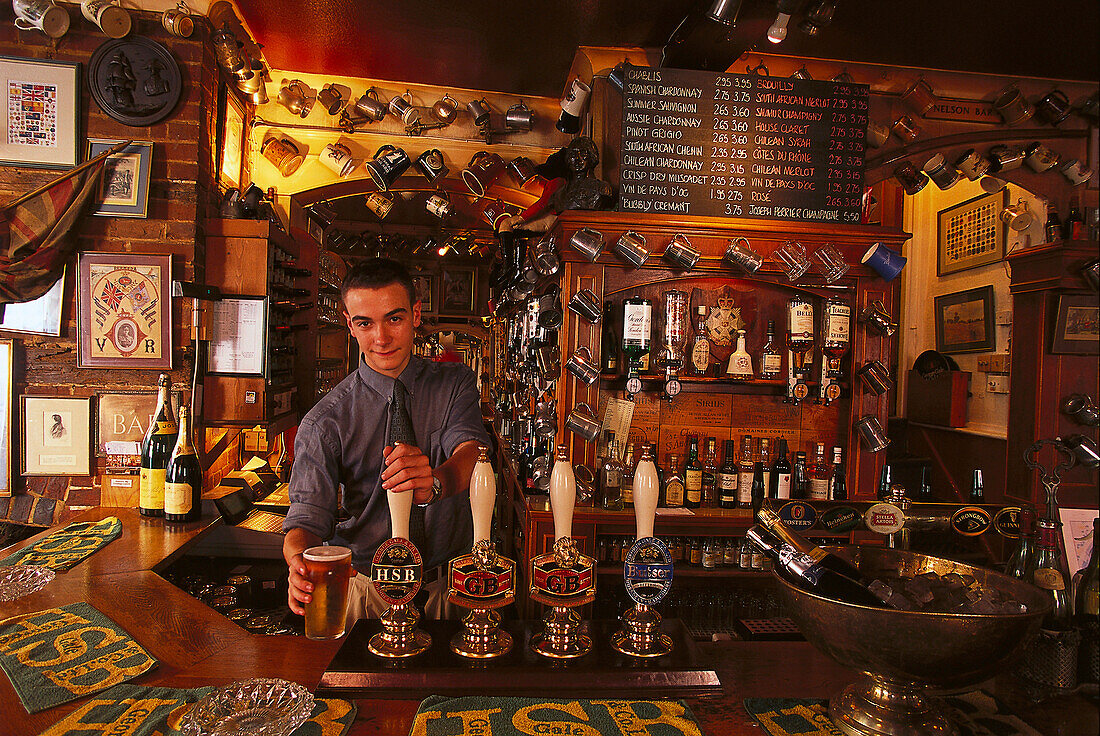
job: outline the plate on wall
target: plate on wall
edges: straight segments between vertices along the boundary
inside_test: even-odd
[[[93,99],[107,115],[127,125],[144,127],[157,123],[169,115],[180,99],[183,85],[179,65],[168,49],[160,43],[141,36],[131,37],[108,41],[95,49],[88,67],[88,81]]]

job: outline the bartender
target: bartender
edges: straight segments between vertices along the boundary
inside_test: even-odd
[[[474,373],[462,363],[428,361],[412,354],[415,332],[421,323],[421,307],[411,275],[401,263],[377,257],[351,267],[341,286],[344,317],[361,353],[358,368],[326,395],[302,419],[294,444],[295,458],[289,484],[290,507],[284,525],[283,553],[289,569],[289,608],[301,616],[313,590],[302,557],[303,551],[326,541],[349,547],[357,573],[349,583],[348,626],[360,618],[380,616],[388,607],[371,586],[369,571],[377,547],[392,535],[386,493],[412,493],[414,502],[409,530],[424,562],[425,616],[442,619],[446,596],[445,565],[468,548],[473,533],[467,488],[481,445],[488,445]],[[337,509],[341,502],[351,517],[337,523]],[[422,532],[416,517],[423,514]]]

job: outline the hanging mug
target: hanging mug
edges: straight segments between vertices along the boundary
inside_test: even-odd
[[[505,128],[510,131],[521,132],[528,132],[532,129],[534,120],[534,113],[522,100],[508,108],[505,114]]]
[[[457,117],[458,106],[458,102],[448,94],[444,94],[444,96],[435,102],[431,108],[431,114],[433,118],[444,125],[448,125],[454,122]]]
[[[16,27],[25,31],[37,30],[52,38],[60,38],[69,30],[70,18],[67,10],[56,5],[53,0],[14,0],[13,5]]]
[[[536,166],[532,160],[524,156],[517,156],[508,163],[506,169],[510,177],[521,187],[533,178],[537,176]]]
[[[1054,167],[1058,163],[1060,158],[1058,154],[1051,150],[1041,143],[1037,141],[1027,147],[1025,154],[1025,163],[1034,171],[1038,173],[1044,172]]]
[[[451,205],[446,196],[437,193],[429,196],[425,204],[425,208],[427,212],[442,220],[451,214]]]
[[[379,148],[372,160],[365,163],[365,167],[371,177],[382,191],[388,191],[390,186],[410,167],[411,162],[407,153],[403,150],[390,144],[385,144]]]
[[[505,168],[504,160],[497,154],[479,150],[471,159],[467,168],[462,171],[462,177],[471,193],[479,198],[484,196],[489,187],[501,176]]]
[[[604,236],[600,231],[587,227],[583,227],[574,232],[569,241],[569,245],[591,262],[595,262],[600,256],[604,243]]]
[[[355,168],[355,162],[352,156],[351,150],[345,145],[338,143],[330,143],[324,148],[319,156],[319,160],[328,168],[342,178],[347,177]]]
[[[595,417],[593,411],[587,403],[578,403],[565,419],[565,427],[588,442],[594,442],[599,435],[600,423]]]
[[[194,28],[194,22],[191,16],[190,8],[181,0],[174,9],[169,9],[163,12],[161,20],[163,26],[170,34],[184,38],[188,38],[192,35]]]
[[[333,84],[328,84],[318,93],[317,100],[329,115],[338,115],[346,104],[341,90]]]
[[[386,105],[378,99],[376,88],[371,87],[355,102],[354,109],[358,114],[370,120],[379,121],[383,119],[386,114],[388,109]]]
[[[421,153],[417,158],[414,165],[418,172],[422,174],[433,186],[437,184],[438,180],[446,176],[449,170],[444,161],[443,155],[439,149],[430,149]]]
[[[261,154],[267,159],[278,169],[282,176],[287,177],[295,173],[304,161],[304,157],[295,143],[285,136],[269,133],[262,143],[260,149]]]
[[[1065,93],[1058,89],[1054,89],[1039,100],[1035,107],[1036,111],[1045,121],[1054,126],[1061,124],[1072,112],[1072,107]]]
[[[82,0],[81,5],[82,13],[86,19],[98,26],[104,34],[111,38],[122,38],[129,34],[132,26],[130,14],[113,0]]]
[[[467,109],[471,115],[476,126],[480,127],[489,123],[491,112],[486,101],[483,99],[467,102]]]
[[[411,103],[411,95],[408,91],[402,95],[394,96],[389,102],[388,108],[390,113],[402,120],[406,126],[411,126],[419,122],[419,111]]]
[[[310,89],[301,80],[292,80],[288,82],[284,81],[276,101],[292,113],[302,118],[306,118],[309,114],[315,99]]]
[[[1013,125],[1028,119],[1032,116],[1033,110],[1026,97],[1017,87],[1011,86],[1002,91],[994,100],[992,104],[1006,125]]]
[[[390,212],[393,206],[394,202],[392,195],[388,195],[380,192],[369,192],[365,198],[365,205],[371,211],[380,219],[384,219]]]

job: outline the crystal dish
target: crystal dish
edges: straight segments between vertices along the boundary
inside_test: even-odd
[[[227,685],[214,690],[198,701],[182,720],[181,731],[184,736],[288,736],[309,717],[314,705],[314,696],[302,685],[275,678],[256,678]]]
[[[53,580],[56,574],[54,570],[47,567],[35,565],[17,565],[0,568],[0,601],[6,602],[12,601],[40,590]]]

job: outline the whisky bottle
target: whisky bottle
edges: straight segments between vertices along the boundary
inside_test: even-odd
[[[825,457],[825,443],[816,443],[814,459],[808,470],[810,490],[810,499],[815,500],[828,500],[829,476],[829,469]]]
[[[703,376],[709,375],[711,358],[711,346],[706,327],[707,313],[707,306],[699,305],[696,309],[696,317],[695,330],[690,353],[690,375]]]
[[[752,453],[752,439],[750,435],[744,435],[742,439],[741,454],[738,466],[738,507],[743,508],[752,508],[752,479],[754,464]]]
[[[141,444],[141,453],[139,483],[139,513],[144,516],[154,516],[159,517],[164,515],[164,488],[166,467],[170,456],[177,441],[178,427],[171,406],[170,390],[171,380],[167,374],[160,374],[158,381],[158,400],[156,410]]]
[[[733,439],[724,441],[724,461],[722,466],[718,469],[716,482],[720,507],[727,509],[732,509],[737,507],[738,466],[735,460],[736,443]]]
[[[702,506],[712,509],[718,505],[717,490],[717,475],[718,471],[716,453],[716,438],[707,436],[706,445],[706,455],[703,463],[702,482]]]
[[[601,496],[601,506],[606,510],[623,510],[622,485],[622,478],[623,468],[621,463],[618,459],[617,447],[614,433],[609,431],[609,437],[607,453],[600,470],[599,479],[599,489]]]
[[[801,296],[795,296],[788,301],[787,310],[787,321],[786,344],[793,357],[793,371],[798,377],[807,378],[809,373],[806,363],[807,356],[814,346],[814,312],[813,305],[808,300]]]
[[[746,330],[737,330],[737,342],[735,351],[730,355],[729,364],[727,370],[727,377],[735,381],[743,381],[752,380],[754,377],[752,366],[752,360],[746,348]]]
[[[775,320],[768,320],[767,324],[766,341],[761,352],[759,378],[764,379],[775,379],[780,376],[782,364],[782,356],[775,339]]]
[[[679,467],[679,455],[673,453],[668,456],[668,463],[664,481],[664,506],[670,508],[679,508],[684,506],[685,498],[685,483]]]
[[[685,497],[685,506],[689,508],[697,508],[701,505],[702,489],[702,477],[703,469],[699,458],[698,445],[698,436],[689,436],[687,440],[688,458],[684,473]]]

